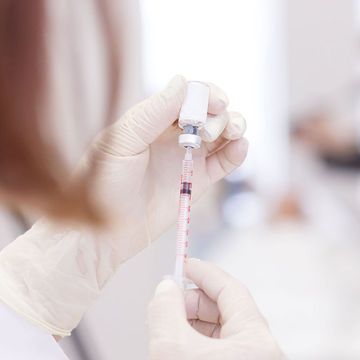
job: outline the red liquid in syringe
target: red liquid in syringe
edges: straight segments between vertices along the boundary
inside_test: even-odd
[[[182,169],[180,191],[179,209],[177,225],[177,230],[176,239],[177,243],[176,248],[176,258],[175,271],[174,275],[176,279],[183,282],[184,274],[184,262],[188,255],[189,239],[190,212],[191,206],[192,177],[193,173],[193,164],[191,148],[187,148],[186,151],[185,157],[182,164]]]

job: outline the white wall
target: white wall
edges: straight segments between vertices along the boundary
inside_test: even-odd
[[[289,0],[287,9],[288,27],[287,33],[288,41],[289,87],[289,93],[290,109],[293,114],[301,114],[319,106],[342,106],[342,102],[346,101],[350,88],[354,81],[357,34],[354,30],[355,13],[354,0]]]
[[[144,52],[145,86],[149,93],[159,88],[172,76],[178,72],[190,78],[211,81],[217,84],[225,90],[230,100],[230,109],[242,112],[248,123],[246,136],[250,141],[250,149],[248,159],[244,168],[260,191],[270,196],[283,189],[287,176],[283,168],[286,163],[287,145],[286,137],[287,129],[286,64],[285,39],[285,0],[172,0],[143,0],[144,36]]]

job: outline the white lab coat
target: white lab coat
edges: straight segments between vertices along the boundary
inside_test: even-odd
[[[68,360],[68,357],[64,353],[53,337],[34,325],[27,321],[5,305],[0,304],[0,359],[5,360]]]

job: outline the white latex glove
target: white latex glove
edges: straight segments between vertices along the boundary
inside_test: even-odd
[[[163,280],[158,286],[149,309],[150,360],[157,360],[284,360],[285,358],[271,334],[268,326],[258,309],[246,287],[230,276],[212,264],[193,259],[189,259],[186,265],[186,276],[200,288],[183,292],[173,280]]]
[[[177,214],[179,177],[184,150],[178,147],[177,138],[180,131],[173,123],[177,118],[186,91],[186,80],[178,75],[170,83],[165,90],[145,100],[128,111],[120,120],[105,130],[94,143],[91,153],[83,162],[82,166],[90,166],[94,161],[98,169],[94,192],[96,198],[101,204],[105,212],[115,220],[116,232],[106,234],[90,230],[56,225],[45,219],[36,223],[31,229],[8,246],[0,254],[0,300],[27,318],[43,327],[52,334],[66,337],[77,324],[85,311],[120,264],[137,253],[155,239],[174,222]],[[195,200],[212,183],[220,179],[242,162],[246,154],[247,142],[241,138],[245,128],[245,123],[239,114],[226,112],[227,99],[217,87],[210,85],[209,116],[210,120],[203,133],[204,139],[216,141],[202,146],[201,150],[195,151],[194,188]]]
[[[178,137],[182,130],[175,123],[184,99],[187,82],[182,76],[176,76],[169,84],[165,90],[147,99],[128,111],[122,119],[106,130],[95,143],[94,150],[100,157],[99,176],[96,188],[97,199],[119,229],[129,229],[132,242],[142,243],[156,238],[175,221],[178,210],[179,188],[181,166],[185,150],[178,145]],[[200,150],[193,150],[194,165],[193,196],[194,201],[213,183],[222,178],[241,164],[245,157],[247,149],[247,141],[242,138],[246,127],[245,121],[239,113],[227,112],[227,96],[215,85],[210,84],[210,95],[207,122],[201,133],[205,142]]]

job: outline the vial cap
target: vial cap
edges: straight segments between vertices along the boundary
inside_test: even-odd
[[[190,81],[187,85],[187,89],[183,105],[182,105],[179,116],[179,126],[182,128],[187,125],[195,126],[201,128],[205,124],[207,117],[208,106],[209,98],[209,88],[207,84],[201,82],[195,81]]]
[[[186,134],[182,133],[184,134],[179,135],[178,142],[180,146],[185,147],[190,147],[194,149],[199,149],[201,145],[201,137],[198,135],[190,134]]]

